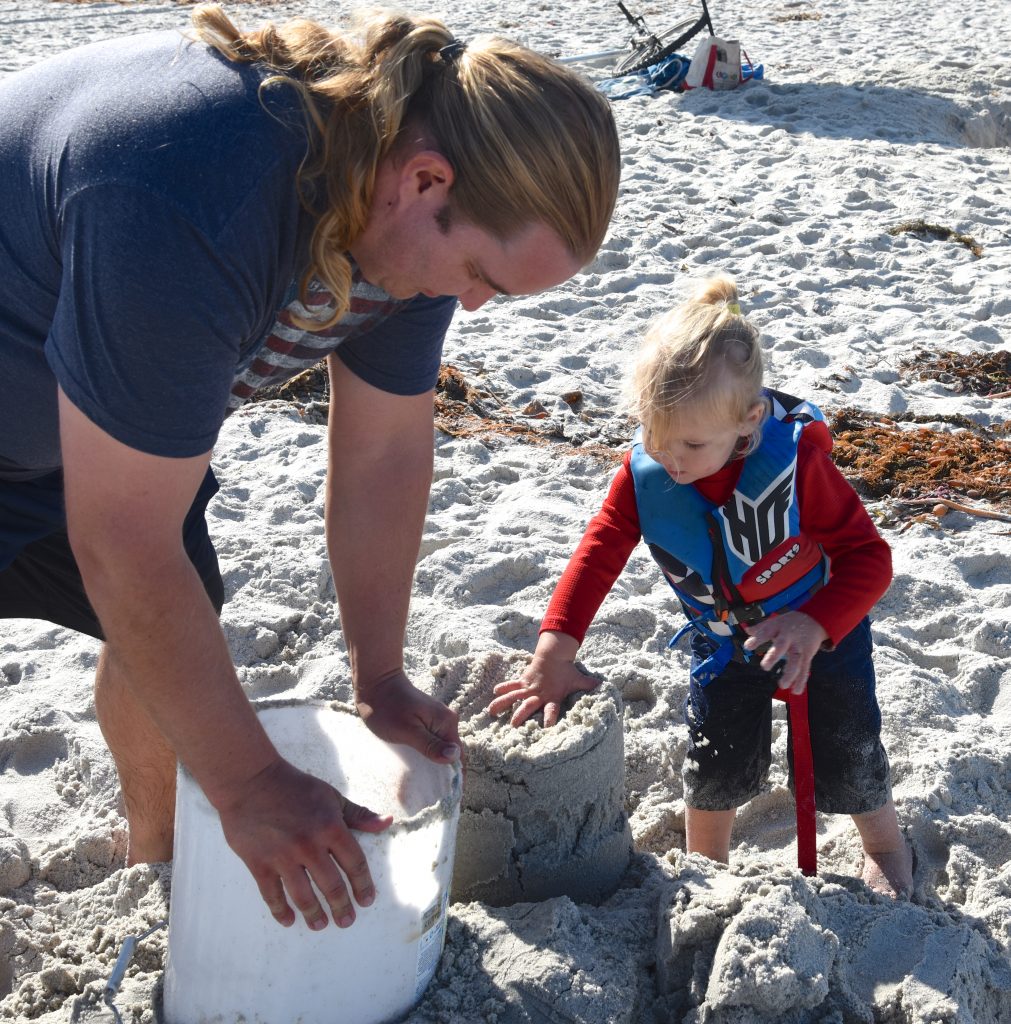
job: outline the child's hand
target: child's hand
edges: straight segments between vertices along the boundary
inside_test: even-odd
[[[779,689],[788,689],[797,694],[802,693],[806,686],[812,660],[828,636],[823,627],[809,616],[797,611],[792,611],[779,615],[774,615],[752,626],[744,627],[750,636],[743,645],[746,650],[753,651],[768,643],[770,645],[761,658],[760,667],[769,672],[781,659],[786,661],[778,683]]]
[[[573,692],[595,689],[601,680],[583,674],[573,663],[579,644],[575,639],[565,634],[546,632],[541,635],[531,662],[519,679],[502,682],[494,687],[495,697],[488,706],[488,712],[495,717],[515,706],[510,722],[514,726],[519,726],[543,706],[544,712],[544,727],[550,727],[558,722],[562,701]]]

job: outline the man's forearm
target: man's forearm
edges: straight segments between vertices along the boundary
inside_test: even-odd
[[[278,759],[239,683],[217,617],[198,576],[182,551],[155,567],[145,560],[146,571],[136,571],[137,560],[119,558],[84,569],[88,591],[106,633],[109,656],[117,662],[132,689],[179,758],[192,773],[213,805],[219,807],[247,782]]]
[[[332,459],[326,521],[328,548],[340,609],[342,627],[351,662],[356,692],[402,670],[404,639],[414,573],[426,515],[432,472],[431,447],[419,450],[382,460],[364,463],[357,457]]]

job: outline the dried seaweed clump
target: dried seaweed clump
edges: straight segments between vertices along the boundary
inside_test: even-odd
[[[457,437],[475,437],[492,444],[506,440],[538,445],[551,445],[561,455],[584,455],[597,458],[607,463],[617,463],[624,453],[603,443],[583,444],[577,447],[563,442],[564,436],[553,422],[545,419],[546,413],[537,402],[521,412],[512,409],[489,390],[474,388],[458,368],[450,364],[442,364],[435,393],[435,427],[444,433]],[[572,407],[577,406],[583,397],[579,392],[572,392],[561,397]]]
[[[277,384],[258,389],[248,400],[249,403],[272,401],[283,401],[293,405],[301,417],[308,422],[321,424],[327,421],[329,406],[329,377],[325,360]]]
[[[958,233],[948,227],[929,223],[921,219],[917,219],[903,222],[888,229],[887,234],[894,236],[904,233],[911,233],[941,240],[951,240],[963,245],[967,248],[977,257],[982,257],[982,246],[969,235]]]
[[[916,352],[911,358],[900,360],[899,369],[922,379],[934,379],[949,386],[955,393],[970,393],[982,396],[997,397],[1011,396],[1011,351],[1004,350],[990,353],[975,353],[962,354],[949,350],[934,352],[923,350]]]
[[[434,425],[437,429],[452,436],[480,438],[485,443],[493,444],[509,441],[540,445],[553,445],[558,454],[589,456],[607,463],[617,463],[622,457],[625,438],[616,447],[606,439],[600,443],[567,444],[559,426],[536,401],[522,411],[513,410],[487,387],[475,387],[458,367],[442,363],[435,389]],[[279,384],[260,389],[248,401],[255,402],[278,400],[292,404],[307,422],[326,423],[329,406],[329,378],[325,363],[321,362]],[[582,403],[582,392],[573,391],[559,395],[575,412]],[[583,413],[579,418],[589,421],[589,414]]]
[[[843,409],[835,414],[829,425],[835,438],[833,458],[844,474],[863,495],[872,498],[910,498],[928,495],[947,497],[961,495],[1011,506],[1011,441],[1005,439],[1011,431],[1011,422],[992,429],[958,418],[965,429],[951,431],[922,426],[904,429],[896,419],[886,416],[874,416],[852,409]]]

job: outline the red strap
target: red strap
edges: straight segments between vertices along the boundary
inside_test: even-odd
[[[716,45],[711,45],[709,52],[707,66],[701,81],[701,85],[713,89],[713,73],[717,57],[717,49]]]
[[[799,696],[787,690],[777,690],[774,696],[786,702],[789,708],[793,753],[794,785],[796,806],[798,866],[806,876],[815,875],[817,870],[817,851],[814,782],[814,772],[808,718],[808,697],[806,688]]]

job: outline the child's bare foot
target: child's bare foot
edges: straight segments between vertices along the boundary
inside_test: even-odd
[[[912,849],[908,842],[903,842],[902,848],[891,851],[864,851],[864,859],[860,877],[871,889],[883,895],[895,898],[907,899],[911,896],[913,889],[914,858]]]

